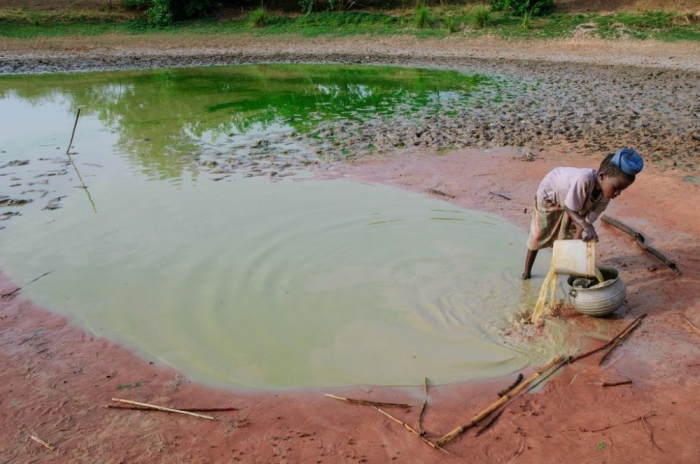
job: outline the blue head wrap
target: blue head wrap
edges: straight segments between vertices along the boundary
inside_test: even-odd
[[[611,159],[611,163],[618,167],[626,174],[632,176],[636,176],[643,168],[643,160],[637,151],[631,148],[622,148],[615,153]]]

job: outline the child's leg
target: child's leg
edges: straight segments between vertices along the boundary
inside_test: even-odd
[[[551,247],[554,241],[563,237],[565,231],[568,226],[568,217],[564,220],[566,213],[562,207],[547,201],[541,201],[536,198],[532,214],[530,230],[527,243],[528,252],[526,257],[524,270],[522,276],[524,280],[531,278],[531,272],[539,249]]]
[[[526,257],[525,266],[522,276],[522,280],[526,280],[531,278],[531,273],[536,257],[538,253],[538,250],[528,250]]]

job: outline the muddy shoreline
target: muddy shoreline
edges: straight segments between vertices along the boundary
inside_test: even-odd
[[[187,37],[160,44],[163,48],[157,49],[140,42],[129,43],[128,38],[113,38],[118,45],[105,42],[68,44],[63,41],[9,42],[0,48],[0,74],[31,74],[51,72],[72,72],[271,63],[317,63],[387,65],[449,69],[498,77],[505,88],[514,87],[512,99],[490,94],[485,102],[454,114],[421,112],[406,124],[400,121],[372,120],[359,124],[325,124],[315,132],[338,142],[332,145],[319,142],[314,147],[322,157],[345,160],[349,151],[356,157],[378,154],[414,147],[426,149],[483,148],[515,146],[535,151],[562,145],[582,153],[613,152],[618,146],[633,146],[649,155],[650,160],[664,168],[679,167],[695,173],[700,152],[700,62],[697,45],[634,42],[608,43],[592,40],[564,41],[549,43],[516,43],[481,40],[468,45],[452,40],[417,41],[413,38],[383,38],[373,43],[364,39],[314,39],[307,41],[244,37],[233,38],[212,37],[213,44],[188,43]]]
[[[450,456],[431,450],[403,428],[373,410],[329,400],[319,391],[266,393],[218,390],[190,383],[178,373],[79,330],[64,318],[24,300],[21,292],[0,301],[0,399],[2,406],[0,460],[24,462],[311,462],[621,462],[695,462],[700,418],[693,412],[700,404],[693,392],[700,384],[699,335],[682,320],[681,314],[700,326],[700,243],[700,221],[693,210],[700,200],[698,185],[686,180],[694,170],[698,148],[693,131],[698,129],[698,72],[696,46],[679,45],[673,53],[684,66],[663,68],[671,55],[665,46],[650,52],[643,43],[627,53],[617,43],[605,52],[567,43],[549,51],[533,45],[532,60],[515,59],[521,48],[492,51],[493,44],[477,44],[472,51],[456,42],[436,53],[429,40],[411,49],[411,44],[357,42],[275,44],[267,38],[251,52],[228,51],[215,58],[201,47],[163,49],[160,54],[137,47],[94,49],[78,44],[71,51],[61,47],[23,48],[8,42],[0,43],[1,72],[44,72],[202,65],[280,61],[354,62],[454,68],[546,79],[567,89],[566,94],[547,92],[527,96],[545,99],[541,118],[557,119],[565,111],[563,134],[548,131],[517,144],[517,137],[528,137],[528,128],[513,130],[514,120],[495,128],[487,119],[497,113],[523,120],[516,105],[491,109],[471,126],[453,127],[454,137],[474,129],[484,143],[438,156],[436,139],[410,146],[409,133],[400,128],[384,143],[381,155],[325,165],[318,175],[384,183],[419,192],[435,189],[449,194],[453,203],[498,214],[526,228],[530,199],[542,175],[556,165],[595,166],[605,148],[631,141],[646,154],[658,148],[659,159],[648,164],[643,177],[610,208],[609,214],[643,231],[652,244],[677,260],[685,275],[678,277],[632,245],[626,236],[599,225],[602,260],[621,269],[630,294],[627,304],[611,318],[600,321],[565,312],[582,334],[598,323],[611,336],[640,314],[650,313],[643,325],[601,368],[595,358],[569,366],[537,392],[516,398],[493,428],[478,438],[469,433],[450,444]],[[495,394],[513,381],[509,379],[431,387],[423,425],[432,439],[463,423],[496,399]],[[179,407],[237,407],[237,411],[217,413],[217,422],[139,411],[106,410],[112,396]],[[395,415],[413,426],[424,394],[422,385],[404,388],[356,387],[330,392],[351,397],[413,404],[412,412],[394,411]],[[53,452],[26,438],[33,433],[57,447]],[[457,119],[425,120],[426,128],[444,127]],[[485,150],[498,145],[521,145],[533,154],[531,162],[520,148]],[[602,342],[584,336],[577,341],[583,351]],[[2,277],[0,293],[12,292],[17,286]],[[598,112],[608,118],[606,124],[586,125]],[[602,382],[629,380],[633,383],[604,389]],[[534,110],[526,115],[534,128],[542,125]],[[512,200],[492,197],[487,191],[504,191]],[[615,126],[621,112],[627,111],[627,125]],[[618,95],[621,107],[615,108],[612,95]],[[353,52],[338,50],[353,45]]]

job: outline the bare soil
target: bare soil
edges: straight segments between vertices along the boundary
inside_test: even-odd
[[[249,463],[466,462],[570,463],[575,462],[658,463],[695,463],[700,452],[700,401],[695,393],[700,384],[700,243],[699,188],[688,166],[648,164],[636,183],[615,200],[606,213],[642,231],[649,243],[677,261],[684,274],[679,277],[634,245],[628,236],[598,223],[600,260],[620,269],[628,288],[628,302],[609,319],[595,320],[566,309],[561,315],[577,327],[571,342],[585,351],[604,342],[581,335],[598,327],[612,337],[639,314],[649,313],[642,326],[599,367],[600,354],[565,367],[539,390],[516,398],[492,427],[478,438],[471,430],[445,447],[450,455],[433,450],[399,424],[368,407],[349,405],[323,396],[324,391],[265,392],[215,389],[191,383],[177,372],[82,331],[63,318],[23,298],[21,292],[0,300],[0,462],[245,462]],[[462,69],[473,64],[506,72],[542,70],[585,73],[602,84],[605,73],[623,80],[628,73],[660,72],[679,80],[679,89],[696,82],[700,71],[698,44],[663,44],[651,42],[604,42],[585,39],[521,44],[485,39],[465,42],[390,38],[385,39],[207,38],[180,36],[172,40],[123,37],[0,42],[0,70],[17,65],[30,72],[271,61],[365,62],[413,65],[417,62],[440,67]],[[318,177],[342,177],[389,184],[416,191],[440,190],[444,200],[498,214],[526,228],[534,192],[544,173],[559,165],[596,167],[604,154],[599,149],[561,139],[542,141],[526,155],[520,148],[463,149],[440,154],[428,146],[397,150],[320,170]],[[431,387],[423,424],[429,439],[439,438],[497,399],[496,393],[514,380],[506,379]],[[328,392],[367,400],[409,403],[414,408],[387,411],[414,427],[424,398],[423,385],[403,388],[355,387]],[[237,407],[235,411],[213,413],[216,421],[159,412],[106,409],[113,396],[175,407]],[[0,294],[15,290],[17,283],[0,278]],[[28,438],[33,434],[54,445],[53,451]],[[603,388],[602,383],[632,380],[630,384]],[[686,150],[696,150],[692,137],[683,142]],[[509,200],[488,193],[504,193]]]

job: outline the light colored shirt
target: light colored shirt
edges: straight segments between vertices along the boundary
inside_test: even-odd
[[[542,201],[548,201],[558,205],[562,208],[566,207],[577,212],[586,219],[588,223],[593,223],[607,207],[610,201],[600,191],[597,199],[591,197],[596,184],[597,171],[587,168],[559,167],[549,172],[541,182],[537,192],[537,198]]]

